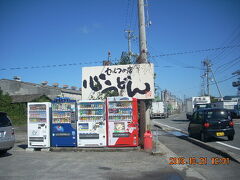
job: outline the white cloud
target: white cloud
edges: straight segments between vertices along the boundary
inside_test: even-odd
[[[88,26],[84,25],[85,26],[80,27],[80,32],[83,34],[89,34],[90,32],[90,28]]]
[[[101,24],[99,23],[95,23],[88,25],[84,25],[79,28],[80,33],[83,34],[88,34],[93,32],[101,28]]]

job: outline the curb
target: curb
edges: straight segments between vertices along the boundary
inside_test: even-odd
[[[33,152],[37,151],[46,152],[124,152],[137,151],[141,151],[140,147],[128,147],[112,148],[104,147],[90,148],[86,147],[82,148],[76,147],[51,147],[49,148],[25,148],[26,152]]]
[[[240,164],[240,155],[235,154],[237,153],[232,153],[226,152],[226,150],[219,148],[217,148],[207,143],[205,143],[201,141],[194,138],[192,138],[188,136],[186,136],[186,140],[192,143],[204,148],[204,149],[208,149],[207,150],[222,156],[225,157],[227,157],[236,162]],[[173,128],[167,127],[168,128],[164,128],[162,124],[157,122],[153,122],[153,125],[157,127],[162,129],[164,131],[168,130],[166,129],[171,129],[177,131],[178,131],[187,135],[188,135],[188,132],[181,130]]]
[[[52,152],[123,152],[136,151],[140,151],[140,147],[120,147],[116,148],[102,147],[91,148],[87,147],[79,148],[81,147],[51,147],[50,150]]]

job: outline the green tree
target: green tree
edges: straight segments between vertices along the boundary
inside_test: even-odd
[[[3,92],[4,91],[0,90],[0,111],[2,112],[6,112],[11,119],[14,125],[21,125],[26,124],[27,120],[27,108],[25,103],[12,103],[12,98],[7,94],[3,94]]]

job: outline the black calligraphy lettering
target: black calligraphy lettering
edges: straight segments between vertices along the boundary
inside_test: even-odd
[[[108,67],[105,72],[107,75],[111,75],[112,71],[109,67]]]
[[[122,69],[121,68],[117,68],[119,75],[122,71]]]
[[[112,84],[110,80],[106,80],[105,83],[106,85],[111,86]]]
[[[117,88],[113,86],[114,87],[109,87],[103,90],[101,93],[106,93],[110,91],[113,91],[117,93],[118,95],[119,93]]]
[[[87,81],[85,79],[83,82],[83,87],[86,88],[87,88]]]
[[[120,81],[120,77],[117,77],[117,87],[120,89],[125,89],[126,78],[124,78],[124,81]]]
[[[101,80],[106,80],[106,75],[104,74],[100,74],[99,77]]]
[[[99,81],[97,76],[94,76],[94,80],[93,79],[91,75],[90,77],[90,86],[93,91],[98,91],[102,89],[102,86]],[[94,84],[94,81],[95,81],[96,84]]]
[[[140,88],[136,88],[132,90],[131,87],[132,89],[131,85],[132,87],[132,81],[129,81],[127,84],[127,92],[129,97],[131,97],[136,96],[134,95],[138,93],[141,94],[145,94],[150,91],[150,87],[149,83],[144,83],[145,85],[145,89],[143,90],[138,89]]]
[[[129,66],[127,69],[129,74],[133,73],[132,72],[132,70],[133,68]]]
[[[115,67],[113,72],[116,73],[117,73],[117,67],[116,69]]]

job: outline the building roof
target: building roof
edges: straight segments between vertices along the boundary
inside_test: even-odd
[[[51,89],[57,89],[61,91],[61,92],[74,94],[81,95],[82,93],[82,91],[80,90],[67,89],[59,87],[57,87],[46,85],[39,84],[27,82],[19,81],[8,79],[0,79],[0,81],[7,81],[14,82],[22,84],[30,85],[32,86],[44,88]]]

